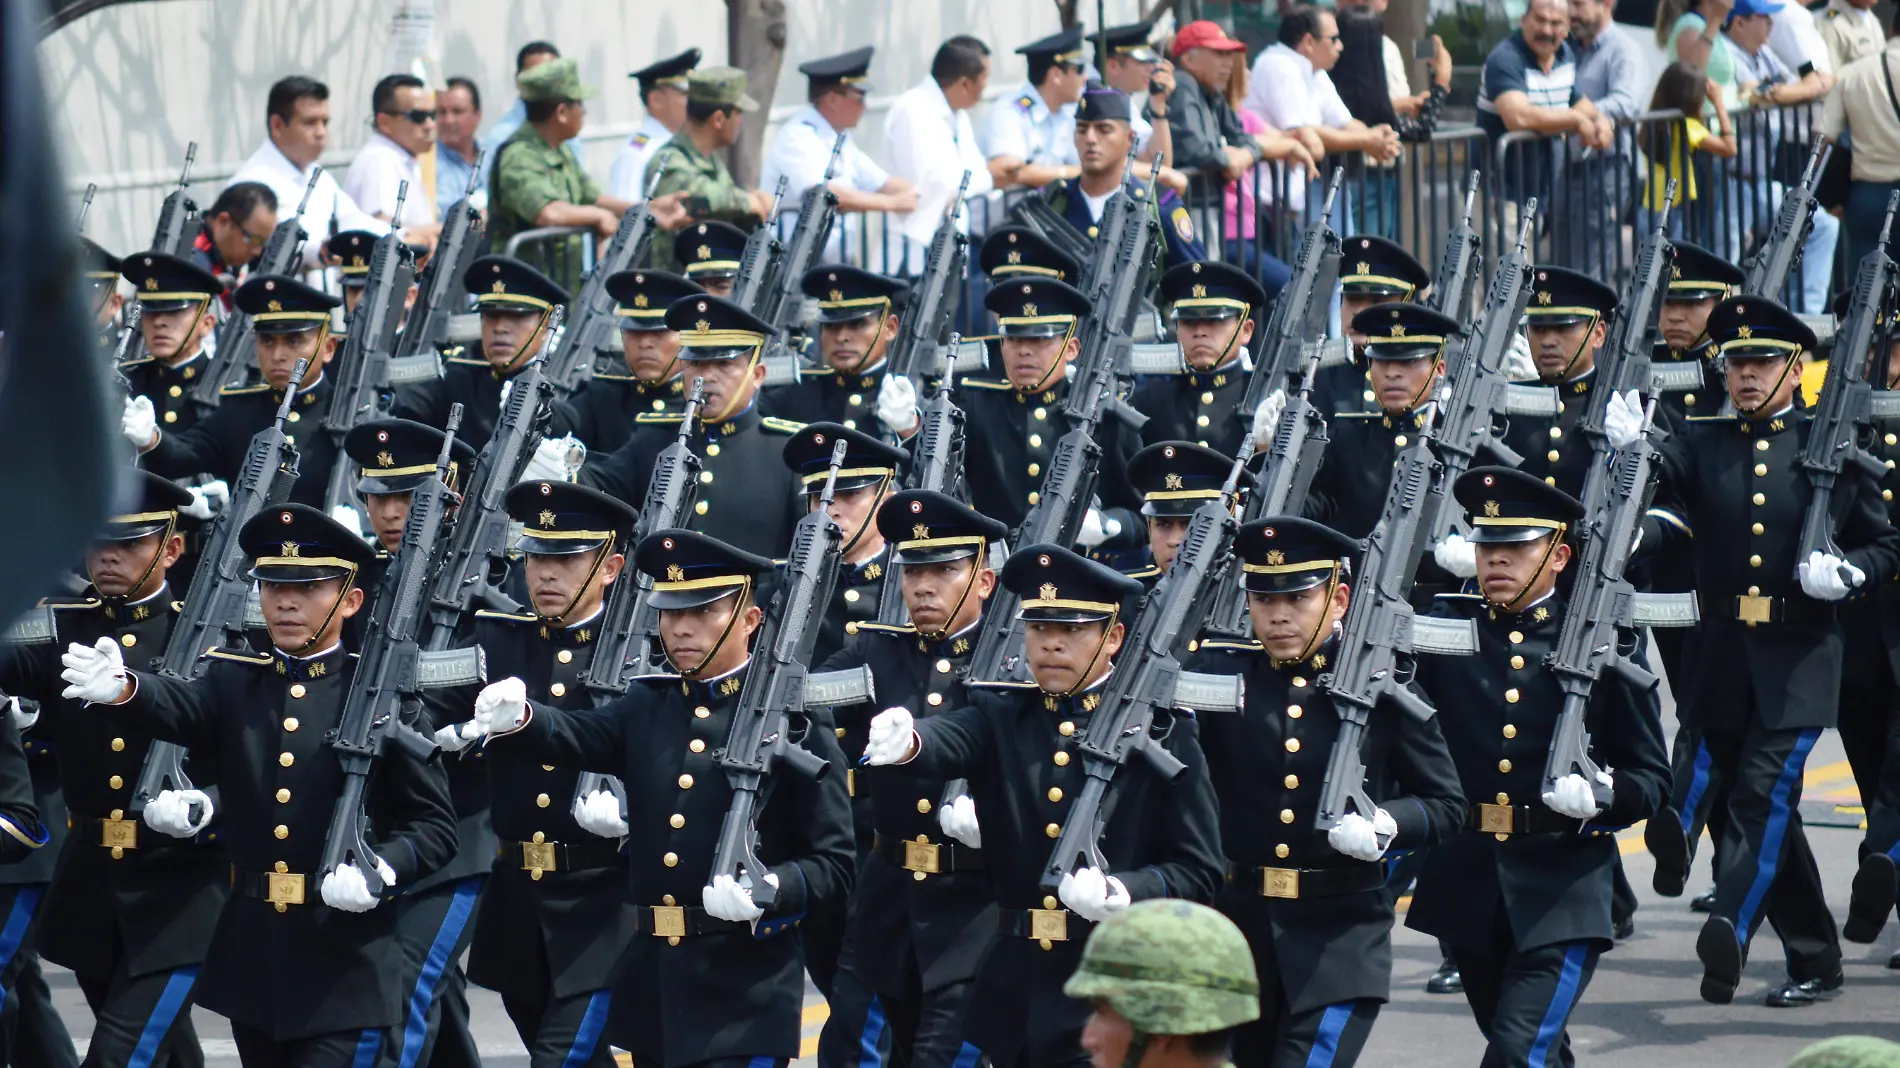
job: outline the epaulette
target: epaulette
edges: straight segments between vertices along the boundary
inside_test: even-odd
[[[1032,110],[1034,105],[1034,100],[1030,95],[1025,94],[1017,99],[1018,106],[1024,110]]]
[[[1151,578],[1159,576],[1162,572],[1158,565],[1150,564],[1149,566],[1137,570],[1122,572],[1124,577],[1136,579]]]
[[[103,602],[97,598],[82,598],[74,599],[49,597],[39,601],[39,606],[60,610],[86,609],[99,607]]]
[[[644,412],[636,414],[636,423],[648,425],[676,425],[682,422],[684,418],[683,413],[654,412]]]
[[[1331,414],[1330,418],[1337,419],[1346,419],[1367,420],[1386,417],[1383,411],[1375,412],[1353,411],[1342,411]]]
[[[256,666],[263,666],[273,663],[274,658],[267,654],[249,654],[217,648],[207,650],[202,656],[206,658],[224,660]]]
[[[175,600],[170,603],[173,612],[182,612],[184,605],[184,600]]]
[[[760,425],[764,429],[788,435],[800,432],[807,424],[777,417],[766,416],[761,418]]]
[[[1691,415],[1687,416],[1687,421],[1692,422],[1703,422],[1734,421],[1739,417],[1735,414],[1718,414],[1709,415]]]
[[[834,375],[836,369],[831,367],[824,367],[813,369],[801,369],[799,373],[801,377],[821,377]]]
[[[903,624],[899,625],[878,623],[873,621],[856,621],[856,629],[858,633],[870,632],[906,635],[915,634],[916,630],[914,624]]]
[[[453,365],[472,366],[486,368],[490,365],[485,359],[468,357],[455,356],[447,359],[446,362]]]
[[[956,382],[957,388],[972,388],[992,390],[1012,390],[1016,387],[1006,381],[1001,381],[972,378],[964,378]]]
[[[1198,646],[1199,651],[1209,651],[1257,652],[1265,650],[1263,644],[1256,640],[1234,639],[1210,639],[1201,641]]]
[[[150,355],[147,355],[119,362],[118,366],[121,370],[132,367],[141,366],[151,363],[156,358]]]
[[[1645,512],[1646,517],[1654,518],[1676,528],[1693,538],[1693,530],[1686,520],[1675,513],[1663,508],[1652,507]]]
[[[493,610],[480,609],[476,611],[475,616],[479,619],[496,619],[512,622],[531,623],[538,622],[539,618],[532,614],[511,613]]]
[[[1039,684],[1032,682],[996,681],[979,681],[967,683],[965,688],[1002,691],[1033,690],[1039,689]]]
[[[623,382],[638,381],[635,377],[629,374],[624,375],[620,374],[614,374],[596,370],[593,375],[593,379],[602,381]]]
[[[227,396],[246,395],[268,391],[271,387],[268,382],[249,385],[229,385],[222,387],[219,391],[219,396]]]

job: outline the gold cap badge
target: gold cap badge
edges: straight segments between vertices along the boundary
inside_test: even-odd
[[[1058,598],[1058,589],[1056,585],[1052,583],[1045,583],[1040,586],[1039,591],[1041,599],[1046,600],[1054,600]]]

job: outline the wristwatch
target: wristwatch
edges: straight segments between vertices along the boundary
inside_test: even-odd
[[[1166,112],[1156,113],[1151,107],[1144,105],[1142,111],[1142,117],[1151,124],[1156,122],[1167,121],[1167,116]]]

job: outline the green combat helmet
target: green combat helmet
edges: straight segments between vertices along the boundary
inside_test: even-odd
[[[1900,1045],[1868,1036],[1840,1036],[1817,1043],[1802,1050],[1789,1064],[1789,1068],[1900,1068]]]
[[[1101,1001],[1130,1022],[1135,1031],[1126,1062],[1131,1067],[1142,1059],[1150,1035],[1196,1035],[1229,1029],[1259,1018],[1257,973],[1247,940],[1231,920],[1212,908],[1186,901],[1165,899],[1140,902],[1104,920],[1091,934],[1076,972],[1065,982],[1064,993],[1073,998]]]

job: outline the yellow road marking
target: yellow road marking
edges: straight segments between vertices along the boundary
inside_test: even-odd
[[[814,1004],[807,1006],[802,1010],[801,1021],[802,1028],[808,1028],[823,1024],[829,1017],[828,1005],[822,1000]]]

